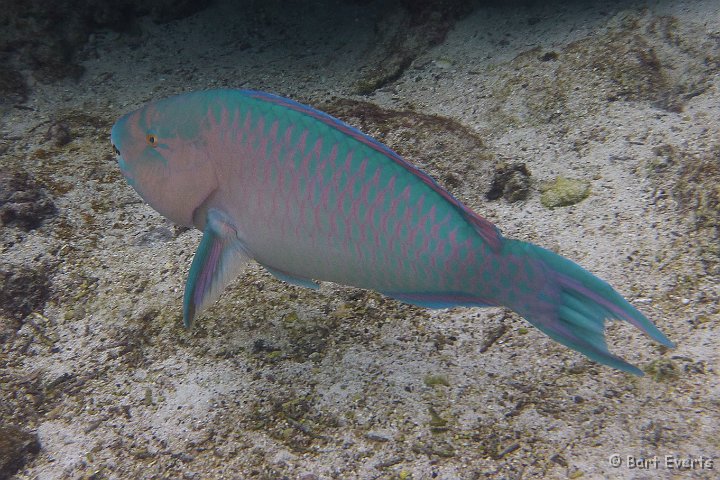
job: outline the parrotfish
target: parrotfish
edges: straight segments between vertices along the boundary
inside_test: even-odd
[[[184,294],[183,315],[186,326],[223,291],[251,258],[284,282],[314,289],[321,280],[370,289],[403,302],[429,308],[505,306],[509,308],[556,341],[578,351],[594,361],[641,376],[643,371],[609,352],[604,335],[605,319],[626,320],[666,347],[674,344],[649,320],[606,283],[568,259],[533,244],[504,237],[492,223],[470,210],[428,175],[383,144],[334,117],[292,100],[259,91],[222,89],[187,93],[153,102],[120,118],[110,131],[120,169],[129,183],[149,205],[174,223],[198,228],[204,233],[190,268]]]

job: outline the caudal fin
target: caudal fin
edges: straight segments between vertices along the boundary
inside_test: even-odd
[[[673,343],[644,316],[609,285],[571,261],[535,245],[506,238],[503,248],[503,254],[521,257],[530,265],[543,271],[543,285],[540,290],[525,294],[511,305],[507,305],[553,339],[582,353],[593,360],[636,375],[644,375],[641,370],[609,352],[604,336],[604,323],[606,319],[619,319],[629,322],[663,345],[674,348]]]

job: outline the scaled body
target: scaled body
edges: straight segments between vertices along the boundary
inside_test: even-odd
[[[504,305],[516,311],[553,338],[601,362],[635,373],[640,371],[607,352],[603,335],[604,318],[618,318],[628,320],[667,346],[671,342],[609,286],[571,262],[531,244],[503,238],[492,224],[473,213],[427,176],[380,143],[328,115],[292,101],[258,91],[215,90],[181,95],[152,103],[118,120],[110,137],[119,153],[119,164],[128,181],[149,204],[173,221],[203,229],[204,235],[190,271],[185,294],[185,321],[189,324],[196,313],[215,298],[248,259],[254,259],[284,281],[312,287],[317,279],[376,290],[405,302],[431,307]]]

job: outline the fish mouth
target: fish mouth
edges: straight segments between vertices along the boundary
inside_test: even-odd
[[[134,186],[135,182],[130,173],[128,165],[123,157],[120,149],[118,148],[120,133],[123,128],[127,115],[125,115],[118,120],[112,128],[110,134],[110,141],[115,154],[117,163],[122,173],[130,185]]]
[[[111,129],[110,136],[110,140],[113,147],[119,155],[119,151],[117,147],[119,143],[119,131],[122,127],[122,125],[125,121],[125,117],[122,117],[115,123]]]
[[[120,169],[125,176],[127,177],[128,175],[128,171],[127,164],[124,159],[120,151],[117,147],[114,142],[110,141],[114,152],[116,156],[116,160]]]

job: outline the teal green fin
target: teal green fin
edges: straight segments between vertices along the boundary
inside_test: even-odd
[[[573,262],[541,247],[516,240],[504,240],[503,253],[507,258],[523,259],[526,266],[536,272],[543,272],[537,288],[520,291],[514,301],[508,306],[553,339],[583,354],[592,360],[642,377],[643,371],[611,353],[608,348],[605,337],[605,320],[617,319],[629,322],[666,347],[671,348],[675,345],[648,319],[608,284]]]
[[[184,323],[187,328],[192,325],[194,317],[217,298],[229,282],[237,276],[251,257],[238,237],[236,229],[228,215],[218,209],[210,209],[207,214],[207,218],[202,240],[197,250],[191,265],[185,288],[183,310]]]
[[[286,272],[267,266],[268,265],[263,265],[272,275],[281,280],[287,283],[297,286],[313,289],[319,289],[319,282],[309,279],[302,277],[295,276]]]

